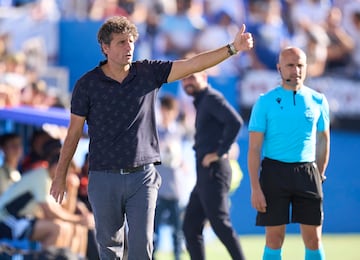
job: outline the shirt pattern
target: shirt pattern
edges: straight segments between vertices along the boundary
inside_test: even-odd
[[[88,131],[90,139],[89,148],[89,170],[116,170],[122,168],[133,167],[149,163],[155,163],[160,162],[160,158],[157,131],[156,133],[155,111],[154,107],[158,91],[162,84],[167,82],[167,78],[170,72],[172,63],[168,62],[144,60],[132,63],[128,76],[120,83],[106,76],[103,72],[100,65],[85,75],[77,82],[72,95],[71,108],[71,112],[77,115],[84,116],[88,125]],[[101,66],[107,61],[100,63]]]

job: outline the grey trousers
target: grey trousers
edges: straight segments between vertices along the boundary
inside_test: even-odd
[[[103,260],[118,259],[125,259],[123,255],[128,255],[128,260],[144,260],[152,258],[155,207],[159,188],[161,184],[161,177],[154,166],[142,171],[126,174],[110,171],[90,171],[88,188],[89,200],[95,217],[96,239],[99,245],[100,257]],[[125,230],[128,230],[127,242],[128,246],[128,251],[124,252],[125,234]],[[125,229],[125,216],[128,227]]]

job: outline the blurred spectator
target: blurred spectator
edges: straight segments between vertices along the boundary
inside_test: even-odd
[[[65,108],[67,107],[65,103],[61,97],[61,94],[59,90],[55,87],[47,88],[47,89],[45,97],[44,104],[45,107],[60,108]]]
[[[323,26],[329,38],[329,44],[327,48],[326,72],[340,75],[345,73],[345,68],[351,64],[351,55],[354,50],[354,41],[349,33],[343,28],[342,24],[343,18],[343,14],[341,9],[337,7],[332,7]]]
[[[12,53],[5,56],[4,61],[4,72],[0,77],[0,82],[3,82],[2,83],[18,89],[19,90],[25,86],[26,86],[27,82],[28,82],[26,73],[27,73],[26,61],[26,57],[24,53],[20,52],[16,53]]]
[[[291,36],[294,34],[295,28],[294,30],[294,25],[292,21],[292,13],[293,7],[295,4],[297,0],[281,0],[281,16],[283,21],[286,26],[288,31]]]
[[[94,2],[91,8],[89,17],[93,20],[103,20],[112,16],[124,16],[129,17],[129,15],[125,9],[120,6],[119,5],[119,0],[94,0]]]
[[[155,43],[160,31],[160,17],[162,10],[160,6],[156,5],[150,5],[146,6],[137,4],[137,8],[138,6],[137,13],[132,17],[137,21],[137,25],[139,33],[139,38],[137,42],[137,47],[135,51],[135,54],[137,58],[145,59],[143,58],[150,59],[162,56],[161,55],[160,51],[156,48]]]
[[[194,46],[195,46],[194,52],[202,52],[209,49],[213,49],[219,46],[225,45],[233,40],[239,27],[230,13],[226,10],[219,10],[211,19],[211,23],[208,24],[204,29],[200,31],[195,40]],[[208,70],[209,75],[216,76],[220,76],[225,77],[232,76],[236,77],[239,73],[239,69],[237,65],[237,61],[242,57],[240,55],[227,60]]]
[[[9,53],[3,58],[2,69],[3,70],[0,76],[0,107],[9,107],[18,105],[20,102],[20,90],[26,85],[28,81],[26,71],[27,73],[26,66],[26,57],[23,53],[19,53],[13,54]]]
[[[2,60],[7,56],[8,52],[8,35],[4,34],[0,34],[0,64]]]
[[[154,0],[156,1],[149,0],[145,0],[146,3],[147,1],[147,5],[152,4],[154,4],[160,12],[161,14],[165,14],[172,15],[176,13],[177,8],[176,5],[177,7],[176,1],[178,0]]]
[[[20,92],[18,89],[6,84],[0,83],[0,108],[7,107],[11,107],[19,104],[19,100]]]
[[[15,133],[7,133],[0,136],[0,148],[3,154],[3,164],[0,168],[0,196],[9,186],[15,182],[19,181],[21,179],[21,175],[18,169],[20,161],[22,157],[23,153],[23,146],[21,136]]]
[[[44,148],[44,144],[50,140],[51,140],[51,137],[49,133],[45,131],[40,129],[41,130],[35,130],[30,137],[29,150],[25,155],[21,168],[21,172],[24,173],[32,169],[34,169],[40,167],[46,167],[47,163],[45,159],[47,155],[43,149]]]
[[[302,49],[307,43],[307,37],[306,33],[314,26],[319,26],[324,24],[328,15],[331,5],[330,0],[301,0],[299,1],[294,1],[291,11],[291,20],[293,25],[294,31],[294,44]]]
[[[324,74],[327,60],[328,45],[330,44],[330,40],[323,27],[330,11],[331,3],[329,0],[303,0],[301,1],[295,1],[292,6],[291,15],[291,19],[294,30],[294,34],[292,38],[294,45],[303,49],[307,56],[307,74],[308,78],[321,76]]]
[[[85,250],[87,226],[92,224],[90,215],[76,215],[66,210],[60,205],[56,203],[49,193],[52,178],[57,165],[58,157],[50,156],[46,167],[41,167],[30,171],[24,175],[21,179],[6,190],[0,198],[0,237],[11,239],[27,239],[40,242],[42,248],[54,247],[61,248],[69,248],[72,252],[80,257],[85,257]]]
[[[277,58],[280,51],[290,41],[290,37],[286,25],[283,23],[281,15],[281,6],[279,0],[255,0],[253,1],[249,1],[249,10],[251,11],[250,18],[247,25],[247,30],[252,33],[255,43],[253,49],[249,51],[251,58],[251,67],[254,69],[263,69],[276,70]]]
[[[196,17],[194,16],[190,16],[189,11],[192,1],[193,0],[176,0],[176,14],[162,14],[160,22],[160,33],[158,38],[156,42],[156,48],[168,59],[177,59],[183,57],[185,53],[189,52],[193,48],[194,44],[194,40],[199,30],[203,28],[204,24],[202,22],[200,14]]]
[[[355,47],[351,55],[351,65],[348,69],[346,74],[354,79],[360,80],[360,1],[356,0],[349,3],[344,7],[344,16],[346,17],[345,26],[346,29],[354,40]]]
[[[182,224],[181,217],[181,213],[180,198],[183,191],[180,185],[180,179],[183,178],[182,173],[182,167],[185,162],[183,159],[182,146],[184,132],[181,126],[177,121],[177,118],[179,114],[179,105],[177,100],[173,97],[169,95],[164,95],[160,100],[160,113],[161,117],[158,126],[159,141],[162,164],[157,166],[156,167],[162,179],[162,183],[159,189],[155,215],[155,219],[154,250],[154,255],[159,247],[160,239],[160,226],[165,223],[171,226],[172,230],[172,236],[174,259],[179,260],[182,249],[182,232],[181,228]]]
[[[135,10],[136,4],[136,0],[118,0],[118,5],[126,11],[129,15],[130,16],[132,15]]]
[[[22,106],[23,105],[34,107],[44,107],[45,103],[47,88],[46,82],[41,80],[36,81],[38,82],[32,82],[30,83],[21,90],[21,98],[20,102]]]
[[[56,0],[37,0],[30,3],[25,4],[17,8],[10,8],[6,9],[6,19],[1,20],[0,34],[8,34],[10,39],[9,50],[14,53],[15,52],[23,51],[23,47],[25,46],[27,41],[30,41],[36,37],[44,46],[41,50],[42,56],[46,57],[48,62],[52,63],[56,62],[58,49],[58,22],[60,19],[60,12],[56,3]]]
[[[221,11],[223,11],[229,15],[233,21],[233,22],[239,26],[245,21],[245,8],[244,1],[242,0],[229,0],[225,1],[221,0],[202,0],[197,2],[203,2],[203,12],[204,16],[207,21],[208,22],[212,22],[212,19]]]
[[[58,3],[61,14],[62,19],[67,20],[85,20],[89,18],[89,14],[91,7],[93,3],[93,0],[58,0],[57,3]]]
[[[307,56],[307,78],[322,76],[324,74],[327,60],[327,56],[328,46],[330,42],[329,38],[324,29],[319,25],[313,25],[305,29],[305,45],[303,48]]]

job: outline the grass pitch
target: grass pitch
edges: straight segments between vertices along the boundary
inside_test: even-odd
[[[323,234],[323,244],[327,260],[360,260],[360,234]],[[241,236],[240,239],[245,255],[248,260],[261,260],[264,246],[264,235],[249,235],[247,236]],[[283,260],[304,260],[304,246],[300,235],[287,234],[284,243],[282,257]],[[206,243],[206,260],[232,260],[223,245],[216,239]],[[156,260],[172,260],[173,258],[172,252],[159,251],[156,255]],[[188,252],[183,252],[181,260],[191,260],[187,253]]]

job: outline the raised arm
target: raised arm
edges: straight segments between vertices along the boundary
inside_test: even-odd
[[[214,66],[220,63],[229,57],[242,51],[250,50],[253,46],[252,34],[244,32],[246,28],[244,24],[243,24],[238,32],[235,37],[234,42],[227,45],[214,50],[203,52],[192,57],[187,59],[180,60],[174,61],[172,68],[168,77],[168,82],[172,82],[183,78],[191,74],[202,71],[209,68]]]

